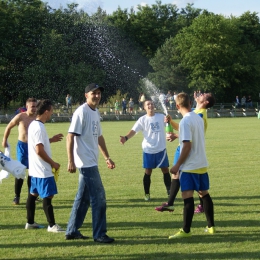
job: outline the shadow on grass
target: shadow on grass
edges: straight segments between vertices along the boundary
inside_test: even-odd
[[[31,257],[33,258],[20,258],[23,259],[54,259],[58,260],[61,259],[65,260],[74,259],[129,259],[135,260],[140,259],[219,259],[259,259],[260,252],[216,252],[212,253],[194,252],[190,253],[188,248],[190,244],[205,243],[207,242],[211,247],[213,243],[225,242],[225,240],[229,242],[242,242],[248,239],[243,235],[236,235],[232,234],[232,239],[229,239],[229,235],[225,236],[217,234],[213,236],[192,236],[194,237],[175,240],[169,240],[166,238],[156,237],[151,237],[125,238],[116,238],[116,241],[112,244],[107,245],[103,244],[95,243],[92,239],[83,241],[73,241],[55,242],[53,241],[48,243],[44,242],[38,243],[24,243],[5,245],[0,245],[0,248],[19,250],[19,248],[24,250],[33,248],[35,250],[41,250],[46,247],[55,250],[56,247],[61,247],[65,249],[68,247],[73,247],[77,246],[79,250],[76,256],[67,254],[67,256],[47,256],[41,257],[36,254]],[[132,252],[122,254],[124,253],[115,254],[117,246],[130,246],[132,245],[162,246],[162,252],[130,254]],[[177,244],[181,243],[184,248],[187,247],[187,253],[176,253],[173,246],[177,243]],[[96,253],[93,255],[89,255],[86,248],[90,246],[97,246]],[[163,248],[172,244],[172,252],[163,252]],[[249,238],[254,241],[258,241],[258,237],[256,235]],[[110,248],[107,250],[112,250],[111,254],[107,253],[106,247]],[[0,258],[4,260],[9,258]],[[101,250],[104,253],[100,253]]]

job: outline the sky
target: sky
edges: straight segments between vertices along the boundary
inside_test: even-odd
[[[260,9],[260,0],[161,0],[162,4],[175,4],[179,8],[185,7],[189,3],[193,3],[195,8],[205,9],[216,14],[221,14],[227,16],[233,15],[234,16],[239,16],[248,11],[253,12],[257,12],[259,17]],[[48,5],[55,9],[61,7],[66,8],[68,3],[77,3],[79,8],[90,14],[95,13],[99,6],[109,14],[112,14],[113,11],[116,11],[119,5],[121,9],[128,9],[129,12],[132,6],[134,8],[138,5],[151,5],[156,3],[156,0],[42,0],[48,3]]]

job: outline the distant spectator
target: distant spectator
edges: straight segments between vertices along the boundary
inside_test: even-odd
[[[128,104],[129,106],[129,114],[132,115],[133,113],[134,103],[132,98],[130,98],[130,100]]]
[[[27,108],[25,107],[20,107],[15,111],[15,115],[19,114],[20,113],[28,111],[27,110]]]
[[[241,105],[242,107],[246,107],[246,97],[244,95],[241,99]]]
[[[174,108],[175,100],[174,99],[174,95],[172,95],[168,98],[170,109],[173,110]]]
[[[236,96],[235,101],[235,107],[237,108],[241,107],[241,104],[238,96]]]
[[[71,110],[71,114],[72,112],[72,98],[69,93],[68,95],[67,93],[66,100],[66,106],[69,111],[69,107]]]
[[[144,93],[141,93],[139,97],[139,106],[140,110],[143,110],[143,104],[145,100],[145,96]]]
[[[125,114],[126,114],[127,104],[127,103],[125,99],[126,98],[123,98],[122,103],[122,113]]]
[[[167,108],[169,109],[170,107],[170,100],[172,96],[172,94],[170,90],[169,90],[167,94],[166,93],[166,98],[165,103]]]
[[[115,114],[118,115],[119,113],[119,103],[117,99],[114,105],[115,107]]]
[[[249,95],[246,100],[246,107],[249,108],[249,107],[252,108],[253,106],[251,96]]]
[[[173,97],[174,95],[174,101],[176,102],[177,95],[177,91],[176,93],[175,91]]]

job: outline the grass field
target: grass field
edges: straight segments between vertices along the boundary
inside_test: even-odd
[[[167,201],[166,193],[161,172],[157,169],[153,171],[151,189],[151,202],[145,202],[143,198],[143,189],[142,180],[143,176],[141,143],[143,135],[139,134],[127,142],[124,146],[119,143],[119,136],[127,133],[132,126],[134,122],[102,122],[103,130],[110,156],[116,162],[116,169],[112,170],[107,169],[102,155],[99,166],[106,192],[107,200],[107,211],[108,235],[115,238],[116,242],[110,245],[105,245],[94,243],[92,238],[84,241],[66,241],[63,234],[48,233],[46,229],[34,230],[25,230],[26,216],[25,204],[27,196],[27,188],[24,184],[21,197],[21,205],[17,206],[12,205],[14,194],[14,178],[5,179],[0,186],[0,259],[98,259],[215,259],[260,259],[260,224],[259,164],[259,129],[260,121],[256,118],[217,118],[210,119],[206,137],[206,147],[209,164],[209,172],[211,184],[210,192],[215,206],[215,223],[218,232],[214,235],[203,234],[206,223],[204,214],[194,215],[191,238],[178,240],[168,240],[168,236],[178,231],[182,226],[182,213],[183,203],[179,193],[174,213],[165,212],[161,213],[154,210],[155,206]],[[65,139],[61,142],[52,144],[53,159],[61,163],[61,170],[58,186],[59,193],[53,201],[56,222],[65,229],[77,188],[78,173],[72,175],[66,171],[67,159],[65,144]],[[50,137],[61,132],[66,135],[69,123],[45,124]],[[92,237],[91,214],[91,208],[81,229],[82,234]],[[41,203],[37,203],[36,216],[35,220],[48,227]],[[17,136],[17,130],[13,130],[9,139],[14,159]],[[166,144],[170,162],[177,146],[177,142]],[[2,136],[6,125],[0,125],[0,132]],[[199,199],[195,198],[195,204]]]

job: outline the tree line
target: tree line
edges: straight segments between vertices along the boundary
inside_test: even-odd
[[[214,92],[219,102],[232,102],[236,96],[251,95],[254,101],[258,101],[258,96],[260,92],[259,79],[260,60],[259,56],[260,42],[260,25],[257,13],[246,12],[238,17],[231,16],[227,17],[196,8],[190,3],[184,8],[178,9],[176,5],[168,4],[163,4],[159,1],[150,6],[138,6],[137,10],[119,8],[109,15],[99,7],[95,13],[90,15],[82,10],[77,10],[77,4],[68,4],[66,8],[53,9],[46,4],[39,0],[0,0],[0,7],[0,96],[0,107],[7,108],[12,100],[18,101],[23,104],[28,97],[49,98],[57,102],[64,103],[65,97],[68,93],[73,97],[74,102],[84,102],[84,87],[91,82],[97,82],[106,89],[102,98],[104,103],[119,90],[123,93],[137,100],[140,92],[144,92],[143,79],[151,80],[161,91],[185,91],[191,93],[195,90]]]

